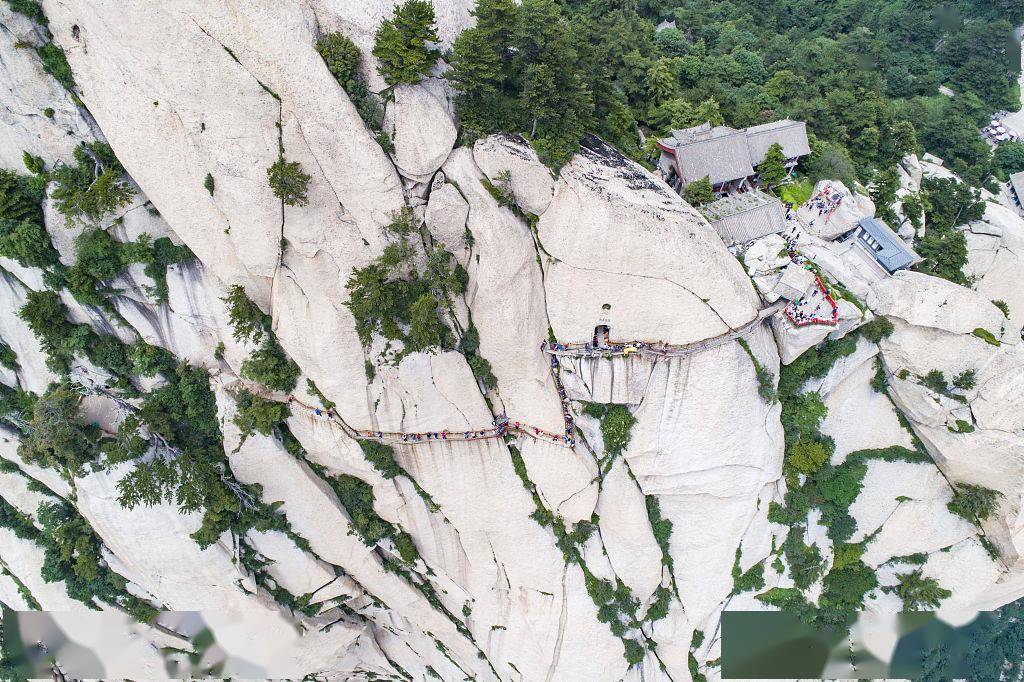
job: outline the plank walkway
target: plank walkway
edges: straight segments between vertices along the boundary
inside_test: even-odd
[[[415,445],[437,442],[462,442],[505,438],[505,434],[521,434],[543,442],[548,442],[571,449],[575,444],[575,424],[570,409],[568,396],[561,383],[558,371],[561,363],[553,356],[548,366],[559,395],[565,426],[564,433],[558,434],[514,420],[503,415],[495,418],[492,424],[484,428],[422,432],[399,432],[354,429],[333,409],[324,409],[305,404],[293,396],[289,396],[289,404],[304,409],[312,418],[336,423],[350,437],[357,440],[369,440],[386,444]]]
[[[658,357],[683,357],[724,345],[731,341],[747,337],[757,329],[764,320],[783,309],[786,305],[785,301],[780,301],[759,311],[758,316],[740,328],[734,329],[717,336],[688,344],[673,345],[662,342],[632,341],[606,341],[602,343],[553,343],[546,341],[541,344],[541,349],[550,355],[561,357],[602,358],[614,356],[644,355]]]
[[[368,440],[384,444],[411,445],[439,442],[462,442],[497,439],[502,439],[508,434],[518,434],[571,449],[576,443],[574,422],[567,394],[559,378],[560,357],[590,357],[601,358],[613,356],[645,355],[659,357],[682,357],[720,346],[749,335],[766,319],[785,307],[782,301],[760,310],[758,316],[743,326],[712,338],[689,344],[677,346],[656,342],[613,342],[596,346],[591,343],[572,343],[564,344],[543,342],[540,347],[550,357],[549,369],[559,396],[565,426],[564,433],[555,433],[500,415],[489,426],[482,428],[420,432],[401,432],[354,429],[333,409],[325,409],[306,404],[293,396],[289,397],[289,405],[303,409],[314,419],[333,423],[339,426],[345,434],[356,440]]]

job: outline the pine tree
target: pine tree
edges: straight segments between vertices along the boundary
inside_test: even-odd
[[[935,578],[924,577],[921,569],[917,569],[909,573],[895,575],[899,581],[894,590],[902,600],[904,611],[917,611],[938,608],[943,600],[951,596],[952,592],[941,587]]]
[[[513,105],[505,92],[505,72],[501,52],[503,46],[495,44],[495,36],[479,25],[463,32],[453,44],[452,68],[447,75],[448,79],[458,91],[456,103],[464,130],[473,138],[504,127],[505,122],[515,117],[509,115]]]
[[[684,197],[688,203],[695,207],[714,201],[715,195],[708,176],[694,181],[687,185],[684,191]]]
[[[18,453],[25,461],[76,474],[82,472],[85,464],[94,460],[96,455],[97,428],[84,426],[80,421],[80,410],[81,396],[66,385],[57,385],[49,390],[35,402]]]
[[[694,111],[694,116],[699,123],[709,123],[713,126],[718,126],[724,124],[724,116],[721,114],[719,102],[713,98],[709,98],[698,104]]]
[[[373,54],[378,59],[380,74],[389,85],[414,84],[429,76],[440,55],[440,51],[430,46],[440,41],[436,30],[434,9],[429,0],[408,0],[396,8],[393,18],[384,21],[376,32]]]
[[[676,77],[671,68],[671,61],[665,57],[654,62],[647,72],[646,77],[646,83],[653,103],[658,103],[673,98],[678,91],[679,87]]]
[[[558,86],[551,68],[545,63],[527,65],[525,74],[522,98],[525,103],[529,103],[529,108],[532,118],[530,137],[533,138],[537,136],[538,125],[543,132],[549,130],[556,125],[560,112],[559,108],[562,103],[557,90]]]
[[[325,35],[317,41],[316,48],[323,59],[329,70],[342,87],[347,91],[353,88],[362,56],[360,51],[353,41],[340,32],[334,32]]]
[[[57,264],[60,256],[52,244],[49,234],[41,224],[30,220],[19,221],[0,219],[0,255],[14,260],[26,267],[47,268]]]
[[[289,162],[282,156],[271,166],[267,170],[269,184],[275,196],[281,199],[288,206],[304,206],[308,203],[307,192],[310,176],[301,170],[301,165],[297,162]]]
[[[564,17],[560,5],[554,0],[524,0],[518,10],[513,36],[516,49],[513,65],[523,86],[519,100],[529,119],[522,122],[524,128],[528,127],[535,136],[534,146],[542,159],[550,165],[558,167],[567,161],[578,148],[579,141],[591,121],[594,109],[593,98],[581,73],[578,54],[572,43],[572,29]],[[553,88],[550,92],[540,93],[541,88]]]
[[[949,511],[971,522],[979,523],[986,520],[994,513],[999,500],[1003,495],[999,492],[980,485],[962,483],[954,485],[954,499],[947,504]]]
[[[76,165],[57,164],[51,175],[57,184],[52,193],[57,209],[67,217],[96,223],[104,216],[130,203],[135,192],[124,180],[125,171],[108,144],[96,142],[76,147],[74,154]]]
[[[5,169],[0,169],[0,219],[16,221],[28,220],[39,224],[43,224],[43,215],[40,204],[43,197],[33,186],[30,178]]]
[[[890,168],[877,174],[872,185],[870,192],[871,198],[875,204],[876,216],[890,225],[894,225],[899,222],[898,217],[893,209],[893,205],[897,197],[896,193],[899,187],[899,177],[895,167]]]
[[[787,174],[785,163],[786,159],[784,153],[780,144],[774,143],[769,148],[763,160],[757,167],[760,178],[761,185],[766,188],[773,188],[782,182],[786,178]]]

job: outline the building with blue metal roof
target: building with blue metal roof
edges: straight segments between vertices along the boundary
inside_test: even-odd
[[[855,229],[841,237],[839,241],[845,242],[852,239],[887,272],[891,274],[921,262],[922,258],[883,221],[873,217],[867,217],[861,219]]]

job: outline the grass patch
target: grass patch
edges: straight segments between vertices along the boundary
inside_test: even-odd
[[[792,204],[795,207],[799,207],[808,201],[813,192],[814,183],[807,179],[791,182],[778,187],[776,191],[780,199],[784,202]]]
[[[972,334],[976,337],[981,339],[987,343],[994,346],[1001,346],[1001,343],[992,333],[985,329],[980,327],[973,330]]]

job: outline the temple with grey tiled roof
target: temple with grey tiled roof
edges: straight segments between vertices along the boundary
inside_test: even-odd
[[[727,246],[744,243],[767,235],[782,232],[786,226],[786,211],[779,200],[758,190],[727,196],[697,208],[718,233]]]
[[[769,148],[777,142],[782,148],[787,170],[791,173],[800,158],[810,153],[805,122],[785,119],[739,130],[726,126],[712,126],[708,123],[682,130],[672,131],[671,137],[658,140],[658,147],[662,152],[659,166],[663,176],[678,192],[692,182],[708,177],[716,193],[721,195],[758,188],[759,182],[757,167],[764,159]]]

